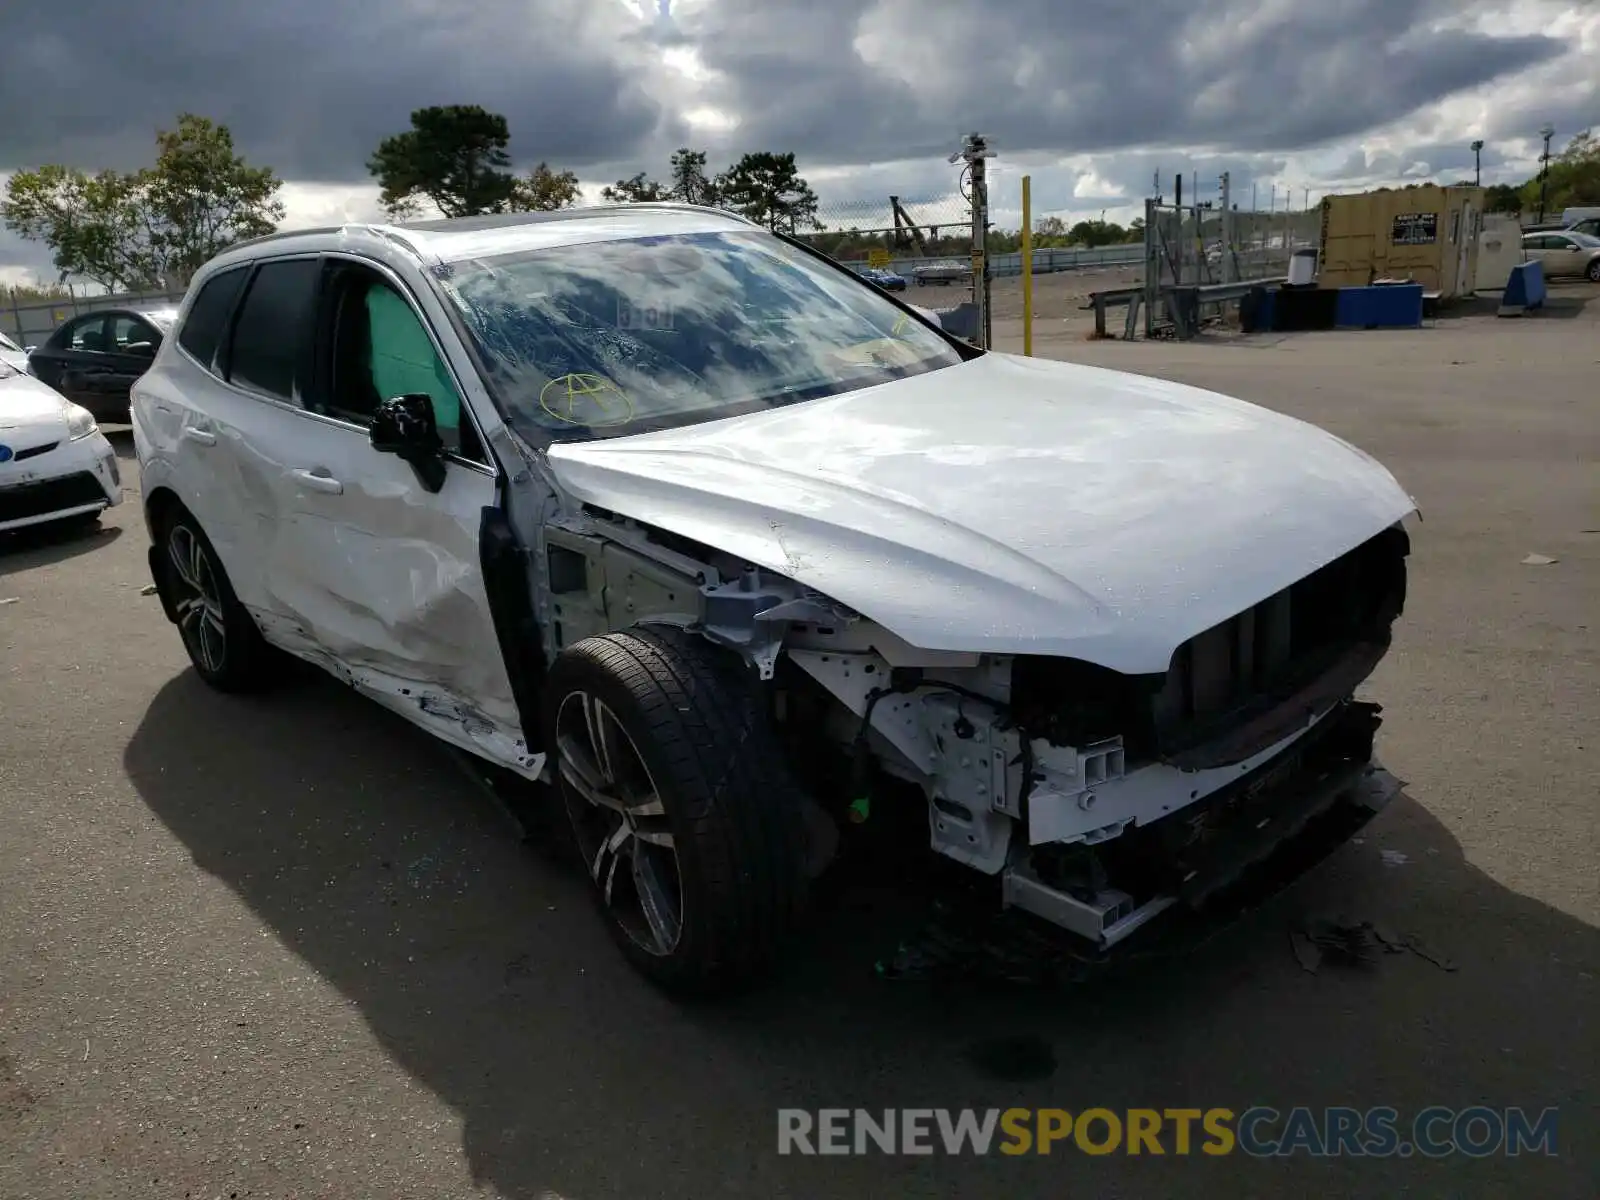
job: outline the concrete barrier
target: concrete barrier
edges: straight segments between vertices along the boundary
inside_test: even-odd
[[[1512,269],[1497,312],[1498,316],[1517,316],[1543,307],[1546,296],[1546,289],[1541,262],[1530,261],[1518,265]]]

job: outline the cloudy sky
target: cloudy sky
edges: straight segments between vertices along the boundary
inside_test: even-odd
[[[471,7],[442,0],[281,0],[259,5],[163,0],[138,5],[87,0],[65,5],[19,0],[0,15],[0,174],[55,161],[87,169],[136,167],[153,157],[153,133],[186,109],[229,124],[246,158],[279,171],[293,225],[373,217],[379,210],[364,163],[377,142],[425,104],[478,103],[507,115],[519,166],[544,159],[595,186],[642,169],[661,176],[676,146],[704,147],[718,166],[751,149],[794,151],[833,225],[873,225],[887,193],[899,193],[921,220],[955,219],[955,170],[944,161],[966,131],[980,130],[996,142],[991,196],[999,225],[1019,224],[1019,176],[1031,173],[1035,213],[1129,219],[1159,173],[1169,196],[1173,172],[1198,173],[1203,197],[1227,170],[1242,208],[1254,193],[1261,208],[1384,183],[1470,177],[1473,138],[1484,139],[1484,181],[1520,180],[1536,169],[1539,126],[1553,123],[1557,144],[1600,119],[1600,5],[1594,0],[1014,0],[481,0]],[[0,230],[0,282],[51,275],[48,252]]]

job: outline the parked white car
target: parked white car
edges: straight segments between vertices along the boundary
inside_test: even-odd
[[[55,521],[95,522],[106,508],[121,504],[121,480],[115,452],[99,429],[92,415],[7,361],[0,361],[0,533]]]
[[[28,369],[28,355],[25,350],[4,334],[0,332],[0,364],[7,365],[18,371],[26,373]]]
[[[133,422],[157,588],[201,678],[223,690],[263,687],[280,652],[313,662],[442,739],[550,790],[613,936],[633,964],[664,986],[705,991],[753,979],[774,961],[816,875],[851,846],[852,823],[912,814],[911,836],[977,873],[992,901],[1040,916],[1086,953],[1102,953],[1172,905],[1198,905],[1305,829],[1354,829],[1400,787],[1372,761],[1377,707],[1351,698],[1385,652],[1404,599],[1411,499],[1384,467],[1340,439],[1288,417],[1216,394],[1134,375],[977,350],[821,255],[720,210],[643,205],[281,234],[231,249],[196,274],[173,335],[134,387]]]

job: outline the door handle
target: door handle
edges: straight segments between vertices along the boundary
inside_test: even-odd
[[[320,474],[307,469],[295,469],[290,472],[292,477],[300,483],[316,491],[334,495],[342,495],[343,487],[340,481],[326,474]]]
[[[216,435],[209,431],[186,425],[181,432],[182,437],[205,446],[214,446],[217,440]]]

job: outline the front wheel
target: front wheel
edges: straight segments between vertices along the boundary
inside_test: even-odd
[[[277,679],[277,652],[265,642],[250,615],[239,602],[211,543],[190,513],[178,511],[161,524],[159,534],[164,556],[155,556],[162,576],[157,579],[194,669],[206,683],[222,692],[243,692],[259,690]]]
[[[807,851],[804,799],[788,771],[755,686],[728,657],[697,636],[673,629],[638,629],[586,639],[564,651],[552,665],[546,696],[547,745],[555,755],[557,782],[577,847],[609,931],[632,965],[671,991],[702,995],[750,984],[769,971],[803,907]]]

